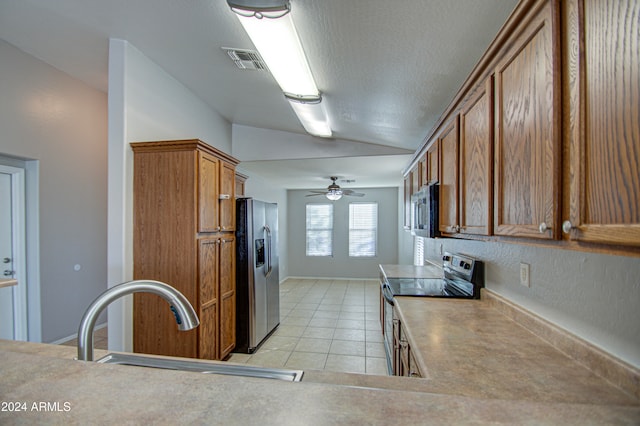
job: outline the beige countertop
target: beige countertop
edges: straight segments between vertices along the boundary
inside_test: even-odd
[[[182,424],[271,425],[420,424],[426,422],[441,424],[479,424],[496,423],[519,424],[637,424],[640,420],[640,406],[636,403],[603,395],[603,400],[586,403],[542,402],[511,395],[509,399],[490,398],[490,392],[476,396],[452,395],[452,392],[431,393],[427,385],[435,380],[309,372],[300,383],[281,382],[267,379],[258,379],[74,361],[75,348],[61,346],[0,340],[0,397],[4,410],[0,409],[0,424],[166,424],[178,422]],[[329,383],[337,377],[342,384]],[[96,357],[103,355],[97,350]]]
[[[431,391],[471,397],[570,403],[640,405],[640,400],[616,387],[495,309],[484,300],[396,297],[395,302],[403,328],[407,333],[411,348],[422,371],[432,385]]]

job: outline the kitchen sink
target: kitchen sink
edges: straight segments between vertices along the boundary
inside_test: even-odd
[[[175,370],[197,372],[207,374],[218,374],[272,379],[296,382],[301,381],[303,374],[303,370],[294,370],[234,364],[208,362],[196,360],[164,358],[160,358],[133,354],[110,353],[97,361],[98,363],[126,365],[133,366]]]

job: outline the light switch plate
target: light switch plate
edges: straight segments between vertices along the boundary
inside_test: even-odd
[[[521,285],[528,287],[530,287],[530,265],[526,263],[520,263],[520,281]]]

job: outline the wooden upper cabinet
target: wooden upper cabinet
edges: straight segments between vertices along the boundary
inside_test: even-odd
[[[637,0],[567,0],[563,14],[566,29],[565,50],[572,52],[565,55],[565,79],[568,83],[565,93],[565,108],[571,112],[565,115],[569,121],[567,138],[570,151],[570,210],[568,220],[562,226],[573,240],[640,247],[640,87],[640,34],[638,27],[640,4]]]
[[[498,235],[548,239],[555,239],[560,237],[560,106],[559,19],[558,3],[554,0],[537,3],[523,21],[507,51],[498,64],[495,71],[495,185],[494,233]]]
[[[492,229],[492,218],[493,138],[493,80],[490,76],[463,106],[460,115],[460,184],[459,199],[460,233],[469,234],[491,235]]]
[[[440,232],[450,234],[459,232],[460,226],[458,211],[459,183],[459,133],[458,116],[456,115],[447,126],[443,129],[438,138],[440,146],[440,178],[439,197],[440,201],[439,208],[439,228]]]
[[[405,230],[410,230],[411,212],[411,197],[412,193],[411,180],[411,174],[409,173],[404,177],[404,181],[403,185],[404,189],[404,207],[403,211],[404,213],[403,222],[403,226]]]
[[[220,186],[219,201],[220,227],[222,231],[235,231],[235,178],[236,174],[234,165],[223,163],[220,172]]]
[[[245,196],[245,184],[248,178],[248,176],[238,172],[236,172],[235,179],[235,193],[236,197],[241,197]]]
[[[411,176],[411,183],[412,193],[414,193],[420,189],[421,185],[422,178],[421,177],[421,172],[422,170],[419,163],[411,170],[410,174]]]
[[[436,139],[434,143],[430,146],[426,153],[426,172],[425,183],[429,183],[438,182],[440,178],[440,168],[439,164],[440,160],[439,155],[439,141]]]
[[[219,199],[218,201],[219,187],[220,163],[218,159],[209,154],[199,151],[199,232],[216,232],[220,230],[219,213]]]

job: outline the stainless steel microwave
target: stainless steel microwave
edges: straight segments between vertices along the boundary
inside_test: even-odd
[[[438,207],[439,193],[439,184],[433,183],[423,187],[422,189],[411,196],[411,217],[410,226],[412,235],[428,238],[432,238],[440,236],[439,229],[439,211]]]

